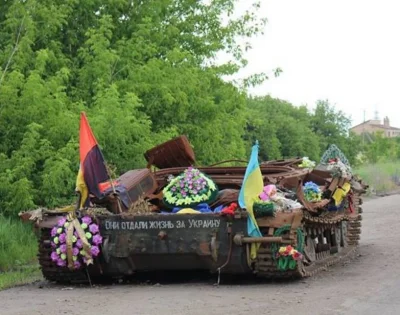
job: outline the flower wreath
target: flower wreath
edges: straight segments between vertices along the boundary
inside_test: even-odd
[[[88,216],[84,216],[80,220],[76,219],[70,220],[64,217],[59,220],[56,226],[53,227],[51,231],[51,243],[53,250],[51,254],[51,260],[60,267],[64,267],[68,265],[69,269],[77,269],[81,268],[83,264],[89,265],[93,262],[93,258],[98,256],[100,253],[100,246],[103,240],[99,230],[99,226]]]
[[[163,189],[164,198],[164,202],[167,206],[174,207],[179,207],[183,206],[188,207],[193,207],[201,203],[205,203],[213,201],[217,196],[218,190],[216,184],[208,177],[197,169],[192,167],[189,167],[180,175],[170,180],[169,184]]]

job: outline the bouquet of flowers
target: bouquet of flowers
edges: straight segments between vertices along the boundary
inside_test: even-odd
[[[178,207],[183,206],[188,207],[195,206],[201,203],[205,203],[213,201],[216,198],[218,191],[216,184],[208,177],[197,169],[190,166],[184,173],[170,180],[169,184],[163,189],[164,199],[165,204],[172,207]]]
[[[280,247],[278,254],[277,253],[278,257],[286,257],[290,256],[295,260],[301,260],[302,258],[302,254],[291,246],[292,245],[286,245],[288,246],[284,246]]]
[[[51,231],[51,243],[53,250],[51,254],[51,259],[60,267],[64,267],[68,265],[68,245],[71,245],[72,249],[72,253],[73,269],[81,269],[82,263],[89,264],[93,257],[97,257],[100,253],[100,246],[102,243],[102,237],[100,234],[98,225],[94,223],[89,216],[84,216],[81,220],[69,221],[65,218],[61,218]],[[71,229],[70,225],[74,225],[71,239],[68,237],[68,229]],[[77,229],[75,226],[75,222],[80,225]]]
[[[303,157],[302,162],[303,163],[299,164],[299,167],[302,168],[312,169],[316,166],[316,162],[311,160],[307,157]]]
[[[278,262],[278,266],[277,264],[278,269],[284,271],[288,269],[295,269],[297,262],[303,259],[303,255],[298,251],[295,249],[290,245],[286,246],[281,246],[277,254]]]
[[[352,176],[352,171],[351,167],[342,162],[340,159],[336,158],[332,159],[331,158],[328,162],[327,168],[332,174],[335,177],[351,178]]]
[[[320,201],[322,198],[322,193],[318,185],[310,181],[311,182],[306,182],[303,187],[304,195],[306,200],[312,202],[316,201]]]

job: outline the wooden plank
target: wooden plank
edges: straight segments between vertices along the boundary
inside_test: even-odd
[[[302,218],[302,214],[301,212],[297,212],[289,213],[278,212],[275,217],[267,217],[259,218],[257,219],[257,223],[259,227],[263,227],[278,228],[288,224],[292,225],[293,219],[294,221],[295,216],[300,215],[301,219]]]

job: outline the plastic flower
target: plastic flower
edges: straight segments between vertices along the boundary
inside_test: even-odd
[[[53,227],[51,231],[51,236],[54,237],[57,235],[57,227]]]
[[[63,233],[59,235],[59,239],[60,243],[65,243],[66,241],[66,235],[67,234]]]
[[[66,265],[66,261],[61,259],[58,259],[57,261],[57,265],[61,267],[67,266]]]
[[[87,229],[88,225],[86,223],[82,223],[81,225],[82,229],[85,229],[83,230]]]
[[[94,237],[93,235],[93,244],[98,245],[102,243],[102,236],[98,234],[97,233]]]
[[[296,251],[292,254],[293,259],[297,260],[301,260],[302,258],[302,254],[300,252]]]
[[[53,240],[53,241],[55,244],[59,244],[59,238],[57,237],[56,236]]]
[[[56,262],[59,258],[58,254],[56,254],[58,253],[54,251],[51,253],[51,257],[52,261]]]
[[[76,256],[79,254],[79,248],[75,247],[72,249],[72,253],[75,257]]]
[[[89,232],[88,231],[85,235],[87,239],[91,239],[92,238],[92,234]]]
[[[62,253],[60,256],[60,257],[62,260],[66,260],[67,257],[66,254]]]
[[[64,225],[65,229],[66,228],[71,224],[68,222],[66,222]]]
[[[66,222],[66,218],[64,217],[58,220],[58,225],[59,227],[63,227]]]
[[[77,270],[78,269],[81,267],[81,263],[78,261],[74,261],[74,266]]]
[[[58,228],[57,230],[57,234],[61,234],[63,231],[63,229],[62,228]]]
[[[83,244],[81,239],[78,239],[76,242],[76,247],[80,249],[83,248]]]
[[[287,249],[285,248],[287,247],[280,247],[279,252],[280,255],[285,255],[286,256]]]
[[[60,248],[60,252],[62,253],[66,253],[67,251],[67,245],[65,244],[61,244],[59,248]]]
[[[85,225],[89,225],[92,221],[92,219],[88,216],[86,216],[82,218],[82,223],[87,224]]]
[[[90,250],[92,255],[95,256],[97,256],[100,252],[99,248],[96,246],[92,246]]]
[[[93,234],[95,234],[99,232],[99,226],[96,224],[91,224],[89,227],[89,231]]]
[[[259,197],[262,201],[266,201],[269,200],[269,196],[264,192],[262,192],[259,196]]]

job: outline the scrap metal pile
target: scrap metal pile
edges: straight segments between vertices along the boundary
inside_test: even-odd
[[[66,266],[61,237],[68,232],[64,220],[63,211],[57,210],[34,212],[36,223],[42,230],[39,259],[46,279],[60,281],[85,278],[89,275],[128,275],[142,270],[187,269],[204,268],[215,272],[238,273],[250,272],[268,278],[275,277],[308,276],[354,253],[360,239],[362,203],[361,196],[366,190],[367,186],[353,174],[350,165],[341,151],[334,144],[327,150],[318,165],[307,158],[297,158],[259,162],[262,181],[260,191],[253,191],[252,206],[246,208],[241,201],[247,198],[243,193],[244,182],[248,175],[250,161],[224,161],[211,166],[197,166],[195,155],[187,138],[181,135],[144,153],[148,164],[146,168],[129,171],[110,183],[101,198],[90,195],[91,207],[78,210],[79,218],[86,233],[96,232],[97,239],[89,238],[88,242],[76,248],[77,255],[68,254],[77,259],[79,249],[84,262],[94,259],[94,265],[85,273],[74,267],[72,257]],[[255,227],[259,234],[255,236],[248,231],[249,217],[253,218]],[[97,248],[93,255],[86,255],[90,248]],[[32,216],[31,212],[21,214],[22,218]],[[193,223],[190,218],[196,218],[198,225]],[[81,232],[77,227],[76,240]],[[187,222],[195,230],[188,230]],[[229,163],[242,166],[225,166]]]

